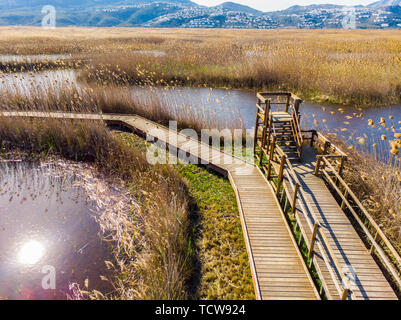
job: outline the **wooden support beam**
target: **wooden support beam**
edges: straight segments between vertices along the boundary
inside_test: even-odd
[[[276,194],[278,195],[280,191],[283,180],[283,175],[284,169],[286,158],[286,157],[284,154],[281,159],[279,172],[278,175],[277,187]]]
[[[296,183],[295,186],[292,202],[292,211],[295,215],[296,207],[297,199],[299,188],[300,187],[299,183]]]
[[[319,226],[318,222],[315,222],[313,229],[311,241],[308,254],[308,258],[311,259],[312,259],[314,250],[314,245],[315,245],[317,233]]]

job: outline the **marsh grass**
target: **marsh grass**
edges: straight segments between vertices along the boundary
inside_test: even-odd
[[[35,28],[16,28],[0,28],[0,53],[9,54],[70,54],[76,57],[82,57],[84,61],[82,78],[102,83],[135,84],[175,85],[210,86],[272,90],[274,89],[294,91],[304,98],[328,102],[362,105],[400,103],[401,84],[399,74],[401,70],[401,61],[399,54],[401,47],[401,33],[397,30],[220,30],[147,29],[121,28],[58,28],[52,32]],[[150,54],[163,51],[163,55]]]
[[[188,203],[190,199],[184,183],[170,167],[150,166],[143,155],[113,136],[102,122],[88,121],[45,119],[24,119],[0,118],[0,137],[2,154],[17,149],[26,151],[37,157],[45,157],[51,154],[56,154],[73,160],[93,162],[101,172],[124,180],[129,187],[140,208],[134,212],[130,218],[133,224],[126,228],[122,228],[117,240],[118,244],[114,263],[107,264],[116,271],[116,279],[111,279],[116,291],[108,298],[100,293],[88,294],[92,298],[135,299],[186,299],[188,295],[187,283],[192,271],[193,252],[188,229]]]
[[[369,38],[366,33],[358,31],[348,33],[349,39],[343,38],[341,32],[311,31],[309,35],[299,32],[294,32],[293,36],[281,37],[281,33],[265,32],[266,39],[259,35],[253,42],[235,35],[234,30],[232,39],[223,38],[219,41],[212,40],[193,43],[177,40],[157,45],[153,50],[162,50],[167,54],[160,56],[148,55],[130,51],[94,56],[90,66],[80,75],[83,79],[103,84],[134,85],[162,85],[167,86],[178,85],[226,87],[265,90],[277,89],[298,92],[302,97],[322,101],[359,105],[400,103],[401,84],[398,75],[401,70],[401,62],[399,55],[401,47],[400,34],[396,31],[386,34],[390,39]]]
[[[195,101],[179,101],[180,92],[178,88],[170,88],[169,94],[165,95],[158,88],[150,87],[143,88],[139,93],[131,88],[114,86],[100,87],[82,87],[67,83],[52,84],[44,81],[44,86],[38,86],[30,90],[21,89],[13,87],[5,89],[0,97],[0,110],[9,111],[55,111],[85,113],[103,113],[136,114],[164,125],[168,126],[170,121],[177,121],[179,128],[191,128],[199,132],[203,129],[243,129],[244,125],[238,110],[222,110],[223,114],[216,114],[216,111]]]
[[[80,69],[83,65],[82,60],[74,60],[70,59],[66,60],[63,59],[51,61],[41,61],[40,59],[37,61],[0,61],[0,72],[8,74],[8,73],[29,72],[37,72],[49,70],[60,69]]]
[[[191,208],[191,221],[194,249],[197,257],[194,274],[191,280],[191,299],[225,299],[232,300],[255,299],[254,291],[248,257],[242,231],[235,194],[228,179],[200,166],[182,164],[173,166],[175,171],[185,183],[192,199]],[[118,137],[141,152],[146,152],[147,144],[145,140],[130,133],[115,131],[114,135]]]

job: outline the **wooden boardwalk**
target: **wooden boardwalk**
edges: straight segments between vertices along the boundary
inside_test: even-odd
[[[356,299],[397,299],[395,293],[352,225],[322,179],[314,174],[317,154],[316,150],[310,147],[305,147],[301,163],[293,163],[293,167],[306,194],[306,199],[300,197],[296,208],[300,223],[301,230],[305,238],[310,242],[312,233],[303,212],[307,212],[309,220],[316,222],[308,206],[310,206],[328,238],[331,246],[340,264],[344,269],[344,273],[348,273],[352,281],[350,285]],[[342,290],[335,285],[341,283],[342,279],[338,273],[334,274],[338,281],[334,281],[328,267],[323,258],[323,254],[327,256],[330,255],[322,240],[319,236],[315,244],[321,243],[321,246],[316,245],[314,263],[320,278],[325,280],[323,284],[328,299],[337,299],[341,297]],[[288,179],[284,179],[285,187],[290,190]],[[330,267],[334,268],[333,262]]]
[[[271,186],[258,167],[245,161],[224,153],[207,145],[179,134],[177,138],[169,139],[171,134],[167,128],[141,117],[133,115],[105,115],[33,112],[2,112],[0,116],[15,117],[80,119],[103,120],[109,124],[120,124],[141,135],[154,137],[169,144],[170,150],[175,148],[183,151],[183,155],[194,158],[220,173],[227,175],[234,189],[237,199],[244,237],[247,247],[256,295],[258,299],[275,300],[315,300],[320,298],[285,217]]]
[[[333,158],[339,165],[340,176],[343,168],[343,154],[330,153],[330,144],[322,137],[324,142],[323,153],[319,153],[317,149],[306,145],[306,135],[299,129],[299,118],[288,112],[291,99],[296,113],[299,107],[299,101],[286,93],[288,100],[284,103],[278,100],[277,104],[286,106],[286,112],[271,110],[270,100],[265,99],[266,106],[264,110],[259,103],[255,138],[256,148],[260,149],[259,164],[266,172],[261,171],[259,167],[176,132],[172,132],[166,127],[135,115],[112,115],[30,112],[2,112],[0,116],[15,117],[83,119],[104,121],[111,125],[116,124],[124,126],[143,136],[155,138],[153,142],[166,144],[170,151],[202,164],[228,177],[236,194],[244,237],[247,248],[256,295],[258,299],[283,300],[321,299],[310,274],[309,267],[305,263],[286,218],[286,213],[291,202],[298,226],[309,250],[309,256],[322,283],[322,290],[328,299],[398,299],[392,287],[371,255],[374,250],[382,254],[381,249],[377,242],[380,231],[372,239],[372,248],[368,248],[354,228],[344,211],[348,194],[340,195],[345,199],[340,206],[317,171],[320,167],[316,162],[329,160],[318,157],[322,154]],[[336,187],[341,177],[335,172],[337,178]],[[331,167],[328,161],[323,167]],[[312,134],[311,145],[315,139]],[[283,198],[287,199],[283,207]]]
[[[255,131],[255,152],[261,166],[265,171],[284,210],[292,214],[301,233],[299,241],[304,243],[308,251],[308,259],[315,268],[322,285],[321,290],[328,299],[398,299],[391,284],[373,257],[375,253],[387,275],[392,275],[392,281],[401,285],[400,272],[401,258],[392,245],[343,179],[342,175],[347,156],[324,136],[314,130],[305,131],[301,130],[299,108],[302,101],[290,93],[258,93],[257,116]],[[353,222],[364,236],[365,244],[354,227]],[[350,211],[353,221],[349,219],[344,210]],[[342,202],[340,206],[333,194],[334,192]]]

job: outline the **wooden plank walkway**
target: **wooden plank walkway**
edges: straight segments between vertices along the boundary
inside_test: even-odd
[[[372,299],[383,300],[398,299],[392,288],[347,217],[327,187],[323,179],[314,174],[317,152],[313,147],[304,147],[302,162],[298,163],[294,162],[293,165],[294,170],[298,176],[301,186],[307,195],[306,197],[323,229],[329,240],[330,245],[333,249],[337,259],[344,268],[343,273],[350,271],[355,273],[351,276],[354,280],[351,286],[356,298],[365,300]],[[320,278],[324,279],[326,284],[324,289],[329,299],[339,299],[342,291],[338,289],[323,258],[322,253],[318,246],[315,246],[315,254],[314,263]],[[302,212],[308,212],[309,218],[314,222],[313,217],[306,204],[305,199],[301,198],[298,202],[297,207],[297,212],[300,219],[300,227],[305,238],[309,240],[312,238],[312,233]],[[285,187],[291,190],[288,180],[284,178],[284,183]],[[336,273],[337,283],[341,283],[341,277]],[[329,255],[328,249],[323,246],[324,254]],[[323,243],[322,239],[318,238],[317,242]]]
[[[305,152],[303,158],[303,162],[299,164],[294,164],[294,170],[300,175],[304,190],[308,192],[309,202],[312,203],[313,209],[322,225],[325,229],[331,245],[337,254],[337,258],[342,265],[349,266],[354,270],[356,276],[353,290],[357,299],[397,299],[393,290],[350,222],[324,183],[323,179],[314,175],[314,169],[316,165],[316,151],[311,148],[305,148]],[[331,287],[330,291],[334,297],[336,291]],[[317,262],[322,266],[322,261],[318,257]],[[323,267],[321,271],[326,272]]]
[[[271,186],[259,169],[255,166],[197,141],[180,134],[176,140],[163,141],[170,133],[167,128],[141,117],[133,115],[105,115],[35,112],[0,112],[0,116],[16,117],[55,118],[104,120],[107,124],[121,124],[140,134],[154,136],[160,141],[169,142],[169,147],[184,150],[183,155],[190,155],[215,170],[228,176],[236,194],[243,231],[248,253],[257,298],[269,300],[311,300],[320,299],[285,217]]]
[[[395,292],[372,256],[372,252],[365,245],[343,209],[347,208],[355,215],[355,210],[346,198],[352,194],[353,200],[360,203],[341,177],[344,166],[346,155],[321,134],[314,130],[301,131],[299,110],[302,100],[291,93],[258,93],[255,133],[255,153],[260,165],[265,171],[276,193],[285,204],[285,209],[289,208],[295,211],[297,226],[301,230],[305,245],[323,286],[322,288],[328,299],[397,299]],[[373,236],[358,217],[359,225],[372,243],[372,247],[384,262],[387,272],[391,273],[397,283],[401,282],[396,271],[376,240],[385,242],[391,254],[397,261],[401,260],[395,250],[378,228],[374,221],[369,220],[373,230]],[[333,185],[344,201],[340,207],[327,186],[325,180],[316,174],[321,174]],[[336,177],[346,191],[341,191],[331,178],[330,173]],[[370,214],[359,203],[358,208],[366,215]],[[333,168],[330,160],[336,163]],[[327,165],[330,169],[329,174],[326,170]]]

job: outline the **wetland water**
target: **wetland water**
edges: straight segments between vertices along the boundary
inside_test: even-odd
[[[62,60],[69,59],[72,57],[69,55],[0,55],[0,63],[19,62],[47,62],[59,61]]]
[[[386,133],[389,139],[393,139],[393,133],[380,126],[373,128],[368,126],[368,120],[372,119],[377,125],[381,117],[386,118],[387,127],[394,127],[396,131],[401,131],[401,106],[381,107],[367,107],[360,109],[353,107],[311,103],[306,101],[301,106],[301,113],[303,126],[308,129],[314,128],[336,133],[343,139],[356,144],[360,137],[366,139],[366,146],[376,143],[379,150],[389,150],[388,142],[381,141],[381,136]],[[230,120],[235,115],[242,118],[243,124],[246,128],[254,128],[256,115],[256,97],[253,91],[200,88],[190,88],[184,87],[168,88],[154,87],[148,88],[132,87],[132,94],[137,96],[145,102],[155,96],[162,98],[164,103],[186,108],[190,107],[194,110],[212,110],[216,117],[224,121]],[[64,84],[82,86],[84,85],[77,83],[76,71],[67,70],[49,71],[31,74],[27,73],[9,74],[0,75],[0,89],[29,91],[53,87],[57,89]]]
[[[96,208],[82,186],[77,176],[52,164],[36,164],[24,162],[0,162],[0,299],[66,299],[67,295],[72,295],[72,285],[77,282],[81,289],[85,289],[85,283],[89,285],[89,289],[96,289],[104,293],[110,292],[111,288],[109,282],[101,280],[100,276],[109,276],[104,261],[111,259],[111,252],[107,243],[101,240],[101,232],[99,224],[96,220]],[[49,285],[43,289],[42,282],[46,275],[50,275],[49,266],[55,270],[55,289],[49,288],[50,280],[45,282]]]

